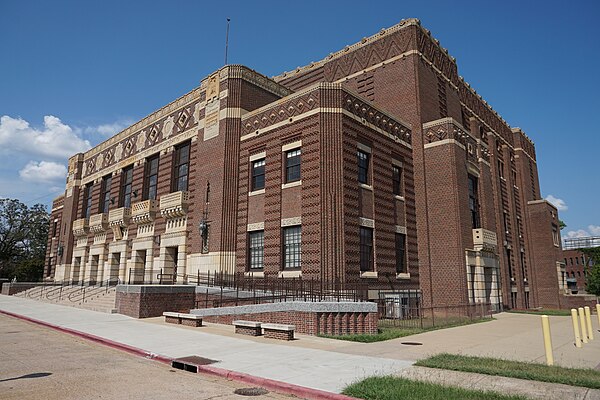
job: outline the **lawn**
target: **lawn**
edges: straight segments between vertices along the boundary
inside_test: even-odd
[[[580,369],[555,366],[490,358],[465,356],[446,354],[441,354],[419,361],[415,365],[419,366],[500,376],[539,381],[565,384],[574,386],[578,386],[596,389],[600,389],[600,371],[592,369]]]
[[[469,400],[473,399],[508,400],[523,400],[526,398],[519,396],[509,396],[487,391],[470,390],[459,388],[449,387],[431,383],[420,382],[396,377],[389,376],[385,377],[371,377],[359,382],[346,387],[342,393],[349,396],[370,400],[396,400],[400,399],[423,400]]]
[[[358,342],[369,343],[389,340],[417,334],[435,330],[461,326],[482,322],[492,321],[494,318],[482,318],[484,319],[463,320],[449,324],[424,328],[412,327],[408,328],[388,326],[380,326],[377,334],[359,334],[337,335],[320,335],[321,337]]]
[[[506,312],[510,313],[523,314],[537,315],[560,316],[568,316],[572,315],[570,310],[561,310],[547,309],[545,310],[511,310]]]

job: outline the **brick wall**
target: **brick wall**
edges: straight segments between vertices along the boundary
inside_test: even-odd
[[[118,313],[130,316],[136,318],[145,318],[162,316],[162,313],[166,311],[187,313],[195,307],[195,300],[194,287],[176,286],[118,286],[116,294],[116,308]]]

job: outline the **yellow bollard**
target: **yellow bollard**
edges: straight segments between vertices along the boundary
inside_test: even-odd
[[[600,304],[596,304],[596,305],[597,316],[598,320],[600,326]]]
[[[550,330],[549,319],[547,315],[542,315],[542,326],[544,342],[547,364],[549,366],[553,365],[553,358],[551,338]]]
[[[575,309],[571,309],[571,314],[574,333],[575,339],[575,345],[578,349],[582,347],[580,334],[579,330],[578,321],[577,310]]]
[[[585,305],[584,310],[586,318],[587,330],[589,340],[594,340],[593,330],[591,318],[590,307]]]
[[[584,313],[584,309],[581,307],[579,307],[578,310],[580,324],[581,332],[581,337],[582,341],[584,344],[588,343],[587,329],[586,324]]]

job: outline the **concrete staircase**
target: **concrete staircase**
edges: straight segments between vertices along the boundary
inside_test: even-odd
[[[90,310],[95,311],[109,313],[116,313],[115,305],[116,297],[116,288],[113,286],[109,287],[95,286],[37,286],[22,292],[17,293],[13,296],[27,298],[34,300]]]

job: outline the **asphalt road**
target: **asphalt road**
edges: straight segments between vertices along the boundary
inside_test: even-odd
[[[167,365],[135,356],[46,328],[6,316],[0,315],[0,399],[41,399],[46,400],[119,399],[197,399],[242,400],[246,398],[257,399],[291,399],[292,397],[274,393],[250,397],[234,394],[234,390],[247,387],[240,383],[174,369]]]

